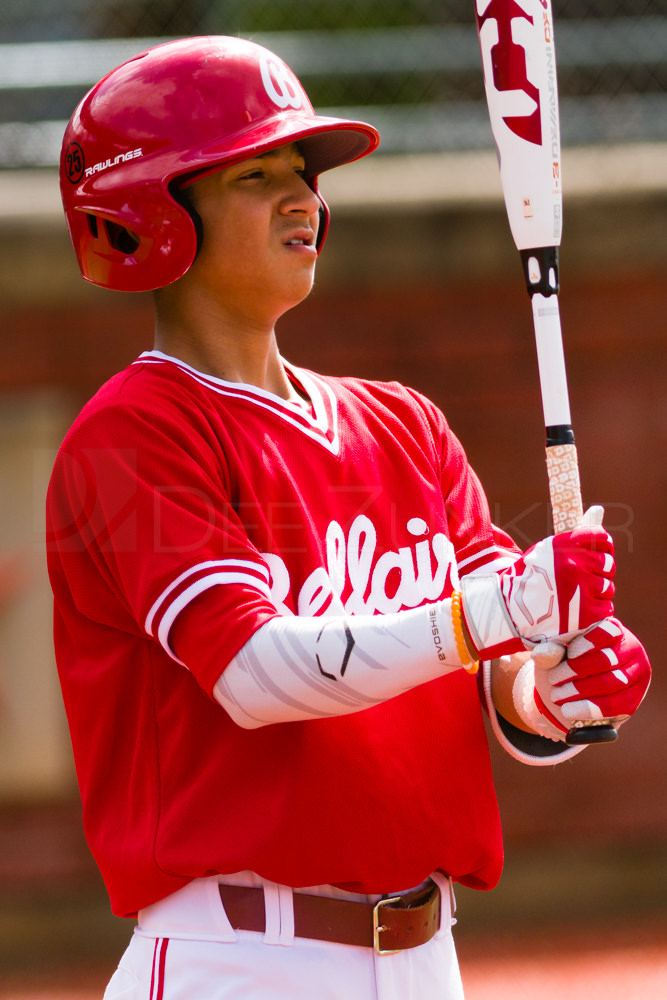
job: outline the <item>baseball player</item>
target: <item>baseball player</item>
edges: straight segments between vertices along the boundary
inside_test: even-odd
[[[117,915],[137,918],[130,945],[107,989],[106,1000],[246,1000],[459,998],[463,995],[452,937],[452,883],[490,889],[499,879],[503,848],[483,722],[484,708],[503,747],[527,764],[556,763],[580,751],[563,742],[573,719],[629,718],[645,694],[650,670],[642,645],[613,615],[613,543],[593,512],[577,530],[539,542],[523,553],[491,523],[482,488],[440,410],[404,386],[320,375],[290,364],[278,351],[274,324],[309,294],[330,217],[316,180],[321,172],[372,152],[379,138],[370,124],[317,116],[294,73],[267,49],[240,39],[209,37],[167,42],[120,66],[91,90],[72,116],[63,144],[62,193],[72,240],[84,278],[105,288],[156,293],[156,342],[87,403],[60,448],[48,494],[49,566],[55,602],[55,646],[83,801],[86,833]]]

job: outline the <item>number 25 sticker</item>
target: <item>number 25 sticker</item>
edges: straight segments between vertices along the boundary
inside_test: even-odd
[[[85,167],[85,160],[83,150],[78,142],[72,142],[68,147],[65,154],[65,170],[68,180],[73,184],[79,183],[83,175]]]

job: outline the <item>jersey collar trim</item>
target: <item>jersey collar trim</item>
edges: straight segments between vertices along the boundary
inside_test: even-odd
[[[313,412],[295,407],[276,395],[253,385],[228,381],[202,373],[179,359],[157,350],[142,352],[133,364],[171,364],[198,383],[211,391],[223,396],[240,399],[269,411],[329,450],[332,454],[337,455],[340,449],[337,402],[334,392],[328,384],[311,373],[292,365],[281,359],[286,369],[303,388],[311,400]]]

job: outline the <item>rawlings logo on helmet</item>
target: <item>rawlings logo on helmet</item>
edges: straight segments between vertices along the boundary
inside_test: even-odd
[[[115,166],[122,162],[126,162],[135,158],[143,156],[143,148],[138,148],[125,153],[121,153],[112,159],[108,158],[95,164],[94,166],[85,169],[85,174],[87,178]]]

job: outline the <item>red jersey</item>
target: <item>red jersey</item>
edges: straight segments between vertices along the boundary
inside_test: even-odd
[[[55,648],[83,802],[86,833],[117,914],[129,916],[198,877],[250,869],[267,879],[296,887],[328,883],[358,892],[381,893],[417,885],[436,868],[465,884],[489,889],[498,881],[502,862],[501,832],[477,687],[463,670],[429,683],[367,710],[343,717],[272,725],[249,731],[236,726],[212,696],[213,686],[229,661],[261,625],[275,615],[383,614],[445,598],[457,587],[458,573],[501,568],[514,545],[492,526],[482,488],[439,409],[403,386],[316,375],[286,366],[312,406],[298,407],[257,388],[208,376],[157,352],[149,352],[108,382],[84,408],[60,448],[48,493],[48,559],[55,604]]]

